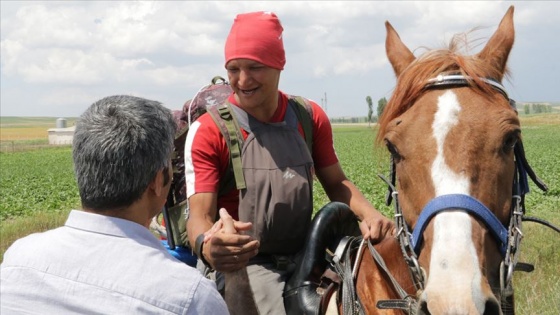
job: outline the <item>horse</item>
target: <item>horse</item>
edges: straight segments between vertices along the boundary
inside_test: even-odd
[[[524,195],[528,190],[527,175],[543,190],[548,189],[536,176],[525,159],[521,136],[521,129],[514,101],[509,98],[501,80],[508,74],[507,61],[514,42],[513,5],[503,17],[497,29],[479,53],[472,55],[459,54],[460,37],[455,36],[446,49],[430,50],[418,57],[404,44],[391,24],[386,20],[386,53],[397,79],[396,86],[380,118],[376,143],[386,146],[391,158],[390,179],[385,179],[389,188],[388,203],[394,202],[396,230],[395,238],[387,238],[375,246],[364,240],[349,258],[354,260],[351,272],[342,273],[336,308],[341,314],[514,314],[512,274],[515,269],[530,271],[531,266],[517,261],[522,234],[521,223],[524,212]]]

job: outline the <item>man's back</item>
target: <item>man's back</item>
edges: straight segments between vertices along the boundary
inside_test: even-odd
[[[39,313],[44,314],[64,313],[135,314],[227,314],[227,309],[213,282],[204,278],[198,271],[173,258],[147,228],[129,221],[73,210],[65,226],[48,232],[32,235],[14,243],[4,256],[1,273],[1,314]]]

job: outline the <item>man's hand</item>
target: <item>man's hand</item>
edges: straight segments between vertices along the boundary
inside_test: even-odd
[[[258,252],[259,242],[249,235],[239,234],[252,228],[252,223],[235,221],[227,212],[223,207],[219,212],[220,218],[209,231],[205,233],[203,252],[205,259],[212,265],[215,270],[224,272],[237,270],[246,266],[250,258],[254,257]]]
[[[385,237],[394,235],[395,229],[394,222],[385,217],[379,212],[375,211],[376,212],[371,212],[371,214],[363,219],[360,223],[360,229],[362,234],[365,239],[369,238],[374,244],[380,241]]]

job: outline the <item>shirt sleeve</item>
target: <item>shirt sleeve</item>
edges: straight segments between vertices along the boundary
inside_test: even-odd
[[[318,104],[311,100],[310,102],[312,106],[313,118],[313,149],[312,156],[316,169],[327,167],[339,162],[334,146],[333,137],[332,126],[328,117],[322,108]]]
[[[197,288],[192,302],[187,312],[187,315],[209,314],[216,315],[225,315],[229,314],[227,307],[224,300],[217,290],[214,282],[206,278],[202,278]]]
[[[225,173],[229,162],[229,155],[226,143],[219,129],[209,114],[204,114],[196,121],[191,126],[188,132],[185,144],[185,175],[187,191],[187,199],[195,193],[208,192],[218,192],[219,180]]]

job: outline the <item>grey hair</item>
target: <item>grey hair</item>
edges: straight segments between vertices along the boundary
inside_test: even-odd
[[[92,104],[81,116],[77,123],[73,140],[73,151],[74,169],[83,208],[100,211],[127,207],[139,199],[158,172],[169,166],[169,159],[173,150],[173,145],[176,128],[171,111],[158,102],[132,96],[117,95],[104,98]]]

